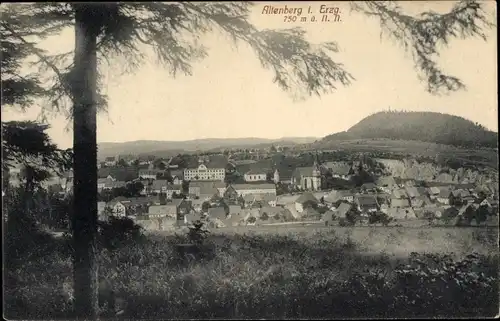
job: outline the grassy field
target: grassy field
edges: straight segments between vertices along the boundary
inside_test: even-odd
[[[214,229],[201,247],[203,256],[197,260],[186,262],[176,254],[174,245],[189,242],[185,235],[175,235],[171,233],[155,233],[111,250],[102,250],[99,255],[101,280],[112,287],[123,302],[124,318],[172,319],[185,318],[304,318],[479,316],[492,316],[498,312],[498,229],[484,228],[439,228],[416,229],[396,227],[313,228],[307,227],[286,229],[273,227]],[[17,260],[10,260],[5,275],[5,309],[7,318],[36,319],[69,317],[72,302],[67,299],[71,290],[71,260],[64,239],[46,239],[36,242],[37,246],[19,256]]]
[[[487,255],[498,251],[498,228],[472,227],[468,228],[446,227],[418,227],[414,228],[402,227],[356,227],[352,228],[346,227],[327,227],[315,225],[309,226],[246,226],[215,229],[211,231],[212,238],[221,239],[242,235],[269,237],[276,235],[294,238],[305,241],[311,239],[322,238],[328,240],[333,236],[341,243],[349,240],[355,243],[359,253],[386,254],[403,258],[408,257],[412,252],[425,253],[454,253],[458,259],[474,252]],[[150,235],[154,237],[171,237],[178,232],[157,232]]]

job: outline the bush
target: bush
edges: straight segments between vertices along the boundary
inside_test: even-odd
[[[356,295],[356,304],[364,307],[365,312],[374,317],[454,317],[491,316],[498,312],[498,303],[494,303],[491,298],[498,297],[498,286],[496,282],[494,262],[488,257],[471,254],[458,261],[453,260],[450,255],[424,254],[412,253],[408,263],[398,265],[394,271],[395,278],[390,278],[382,272],[377,270],[366,273],[357,272],[341,286],[351,295]],[[346,312],[354,308],[347,303]]]
[[[397,277],[394,284],[398,291],[393,303],[394,307],[405,304],[417,314],[424,313],[416,311],[424,311],[430,316],[479,316],[478,313],[483,313],[483,317],[494,312],[499,312],[489,298],[493,296],[498,296],[498,285],[488,264],[489,258],[480,256],[473,253],[458,261],[454,261],[450,255],[423,254],[413,253],[409,264],[398,266],[395,271]]]
[[[392,218],[390,217],[386,214],[382,212],[377,212],[373,213],[370,213],[368,221],[369,224],[375,224],[380,223],[386,226],[392,221]]]
[[[131,218],[118,218],[111,216],[108,221],[98,222],[99,244],[104,248],[109,249],[113,249],[132,244],[135,242],[139,242],[144,240],[143,230],[141,226],[136,224]]]
[[[354,226],[355,224],[356,223],[351,220],[346,219],[348,218],[340,218],[339,221],[339,226],[344,227],[350,226]]]
[[[191,242],[195,244],[202,244],[203,242],[206,238],[209,232],[209,231],[205,229],[205,224],[199,220],[198,220],[194,222],[193,222],[192,226],[188,226],[189,230],[188,233],[188,237]]]

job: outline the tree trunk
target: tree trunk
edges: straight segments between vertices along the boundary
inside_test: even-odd
[[[91,5],[85,4],[75,5],[75,51],[74,68],[72,77],[74,141],[74,210],[72,223],[74,248],[74,293],[76,318],[97,319],[98,315],[98,267],[96,258],[97,210],[97,167],[96,112],[97,70],[96,48],[97,38],[97,29],[93,26]]]

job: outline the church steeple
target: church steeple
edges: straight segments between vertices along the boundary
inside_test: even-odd
[[[317,177],[321,176],[321,173],[319,165],[320,164],[318,155],[316,152],[315,159],[313,165],[312,173],[313,177]]]

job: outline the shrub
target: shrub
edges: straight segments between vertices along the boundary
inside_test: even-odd
[[[99,239],[99,243],[103,248],[110,249],[115,249],[119,247],[128,245],[145,240],[144,239],[143,230],[141,226],[137,224],[130,218],[119,218],[112,216],[106,221],[102,221],[98,223]]]
[[[339,226],[345,227],[348,226],[353,226],[355,225],[355,221],[347,219],[348,218],[340,218],[339,221]]]
[[[392,221],[392,218],[390,217],[386,214],[382,212],[377,212],[373,213],[370,213],[368,221],[369,224],[375,224],[380,223],[386,226]]]
[[[193,222],[192,226],[188,226],[189,230],[188,233],[188,237],[191,242],[197,244],[202,244],[205,239],[206,239],[209,232],[209,231],[205,229],[205,224],[199,220],[198,220],[194,222]]]
[[[395,269],[396,277],[394,285],[398,291],[393,303],[394,307],[404,304],[417,314],[421,314],[419,310],[433,316],[479,316],[478,312],[484,315],[493,314],[496,308],[490,298],[498,295],[498,286],[495,278],[489,270],[488,264],[489,258],[480,256],[473,253],[458,261],[454,261],[450,255],[422,254],[412,253],[409,264],[399,266]]]

